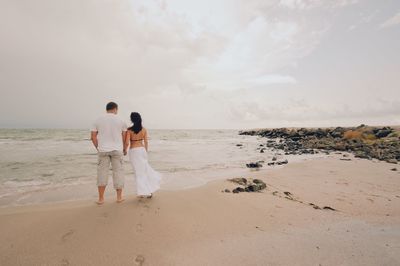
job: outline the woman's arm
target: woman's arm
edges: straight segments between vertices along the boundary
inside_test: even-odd
[[[124,148],[124,154],[126,155],[128,147],[129,147],[130,143],[130,130],[128,130],[125,135]]]
[[[148,138],[147,129],[145,129],[144,134],[144,143],[146,151],[148,152]]]

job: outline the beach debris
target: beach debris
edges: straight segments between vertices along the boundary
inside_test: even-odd
[[[225,189],[224,191],[225,193],[229,193],[232,192],[228,189]]]
[[[260,151],[260,153],[264,153],[265,149],[266,148],[262,148]]]
[[[269,166],[275,165],[275,162],[272,162],[268,163],[268,167]]]
[[[393,169],[389,169],[392,171],[397,171],[397,168],[391,168]]]
[[[273,156],[272,161],[277,161],[277,157],[275,156]]]
[[[236,144],[237,147],[242,147],[244,145],[242,144]]]
[[[345,161],[351,161],[351,159],[349,158],[340,158],[340,160]]]
[[[256,162],[254,163],[252,162],[245,165],[249,168],[259,168],[263,166],[260,162]]]
[[[326,210],[336,211],[337,210],[329,206],[324,206],[323,209]]]

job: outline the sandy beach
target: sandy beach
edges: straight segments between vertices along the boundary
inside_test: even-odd
[[[259,193],[226,193],[221,191],[237,187],[233,182],[217,180],[201,187],[179,191],[161,191],[152,199],[139,199],[127,195],[125,203],[116,204],[113,198],[107,198],[104,206],[97,206],[91,201],[87,201],[4,208],[0,209],[0,265],[400,265],[400,172],[390,170],[398,166],[390,163],[358,159],[344,161],[337,158],[320,158],[303,162],[293,163],[266,173],[253,172],[246,178],[261,178],[267,185],[267,189]],[[315,209],[311,203],[322,208],[328,206],[337,210]],[[284,192],[290,192],[290,199],[286,198]]]

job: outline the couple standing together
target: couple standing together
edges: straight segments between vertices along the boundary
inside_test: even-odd
[[[149,164],[147,155],[148,147],[148,134],[146,129],[142,125],[142,121],[140,113],[132,112],[130,117],[133,125],[128,129],[126,123],[117,116],[118,110],[118,104],[111,102],[106,105],[107,113],[96,120],[91,130],[91,140],[98,152],[97,177],[97,182],[99,198],[96,203],[100,205],[104,203],[104,194],[108,181],[110,164],[112,169],[113,185],[117,193],[117,203],[123,202],[122,191],[124,183],[123,156],[129,154],[129,158],[135,174],[137,194],[140,197],[152,198],[152,193],[160,188],[161,177],[159,173],[153,170]]]

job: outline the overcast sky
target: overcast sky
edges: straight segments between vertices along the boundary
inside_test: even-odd
[[[88,128],[95,119],[103,113],[107,102],[113,100],[119,104],[121,117],[128,121],[131,110],[142,113],[145,125],[150,128],[240,128],[298,126],[327,126],[369,124],[400,124],[400,0],[224,0],[202,1],[176,0],[167,1],[39,0],[0,0],[0,127],[35,127]]]

